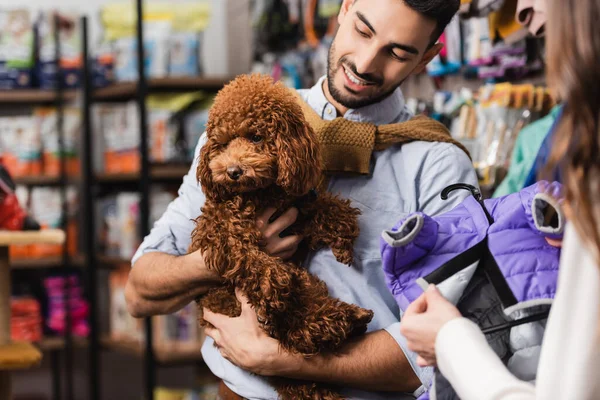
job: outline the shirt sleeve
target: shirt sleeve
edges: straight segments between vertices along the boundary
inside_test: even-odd
[[[400,321],[389,326],[385,329],[394,339],[404,353],[408,362],[418,378],[423,384],[412,394],[416,399],[425,392],[431,384],[433,377],[433,367],[425,367],[425,368],[418,366],[416,360],[418,355],[408,349],[407,340],[400,332]]]
[[[520,380],[511,374],[488,344],[484,335],[476,324],[465,318],[457,318],[445,324],[437,335],[435,346],[438,367],[443,375],[451,384],[461,399],[468,400],[532,400],[536,399],[535,388],[532,384]]]
[[[435,151],[428,155],[423,165],[421,174],[417,177],[416,188],[417,192],[418,210],[423,212],[431,216],[440,214],[449,211],[461,203],[470,193],[466,190],[456,190],[450,193],[447,200],[441,200],[441,193],[447,186],[458,183],[468,184],[479,188],[477,176],[475,170],[471,161],[465,152],[456,146],[446,143],[442,143],[437,146]]]
[[[441,192],[448,186],[455,183],[464,183],[479,187],[475,170],[469,157],[459,147],[446,143],[438,143],[426,157],[421,166],[421,171],[417,176],[415,182],[417,198],[417,210],[430,215],[436,215],[450,210],[462,202],[470,193],[465,190],[459,190],[452,192],[447,200],[441,200]],[[417,398],[431,386],[434,371],[432,367],[418,367],[416,360],[418,355],[408,349],[406,338],[400,332],[400,321],[389,326],[386,330],[396,341],[402,350],[415,373],[423,385],[413,393]]]
[[[205,197],[196,176],[196,172],[201,147],[206,143],[206,135],[202,134],[194,153],[194,160],[187,174],[183,177],[183,181],[178,191],[178,197],[169,204],[164,214],[155,223],[150,232],[144,239],[134,255],[131,262],[132,266],[143,255],[150,252],[160,252],[177,256],[186,254],[191,241],[191,234],[195,226],[194,219],[198,217],[205,202]]]

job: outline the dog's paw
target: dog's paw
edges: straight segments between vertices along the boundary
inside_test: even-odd
[[[338,262],[350,266],[352,265],[354,257],[353,241],[349,240],[339,239],[333,247],[332,245],[332,251],[336,258]]]

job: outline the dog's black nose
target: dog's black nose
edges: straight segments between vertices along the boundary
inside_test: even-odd
[[[227,169],[227,173],[230,178],[234,180],[237,180],[243,173],[242,169],[238,166],[229,166]]]

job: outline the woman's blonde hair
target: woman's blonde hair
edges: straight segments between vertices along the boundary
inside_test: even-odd
[[[583,240],[587,242],[598,260],[600,260],[600,0],[549,0],[549,15],[548,26],[546,30],[548,51],[547,58],[549,84],[557,97],[564,102],[564,110],[555,137],[549,165],[560,168],[561,174],[571,212],[571,220]]]

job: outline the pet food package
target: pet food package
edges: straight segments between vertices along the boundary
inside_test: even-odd
[[[36,127],[35,119],[30,116],[20,116],[16,117],[4,117],[0,118],[0,153],[7,169],[12,177],[39,176],[42,172],[42,162],[41,158],[42,148],[41,140],[39,132]]]
[[[127,308],[127,304],[125,298],[125,288],[128,276],[129,268],[124,267],[117,270],[111,271],[109,279],[110,300],[109,323],[110,337],[115,340],[142,342],[143,338],[143,319],[133,318]]]
[[[29,212],[30,196],[30,190],[27,186],[21,185],[16,185],[15,190],[15,194],[21,207],[26,211]],[[10,245],[9,248],[9,256],[11,260],[24,259],[30,257],[30,245]]]
[[[43,153],[43,175],[56,177],[60,176],[60,167],[61,157],[65,158],[65,163],[67,176],[78,176],[80,173],[80,164],[78,154],[80,133],[81,131],[81,115],[79,110],[74,108],[68,108],[64,110],[63,119],[63,153],[60,152],[59,137],[59,133],[57,127],[57,112],[55,108],[37,108],[34,113],[42,141]]]
[[[199,58],[200,56],[200,47],[202,43],[202,32],[175,32],[170,36],[169,70],[169,76],[196,76],[201,74]]]
[[[29,296],[21,296],[17,297],[12,297],[10,305],[11,309],[10,323],[11,329],[11,339],[15,341],[20,341],[35,342],[41,340],[43,335],[42,328],[42,318],[41,307],[39,301],[33,297]]]
[[[144,21],[144,67],[148,78],[160,78],[168,76],[169,54],[169,43],[171,31],[171,23],[167,16],[163,15],[158,15]],[[137,38],[134,36],[128,36],[117,39],[114,43],[115,59],[115,77],[117,81],[132,81],[138,79],[137,56]]]
[[[43,229],[61,229],[61,223],[63,215],[61,196],[61,192],[59,188],[47,187],[35,187],[31,189],[30,200],[30,212],[32,217],[39,222]],[[67,240],[66,245],[69,253],[72,257],[77,253],[78,241],[78,231],[76,218],[78,214],[78,206],[79,202],[77,189],[73,187],[68,187],[66,191],[67,213]],[[30,256],[36,258],[59,256],[62,254],[62,245],[44,244],[34,244],[30,246]]]
[[[117,195],[117,212],[119,216],[120,242],[119,256],[124,259],[131,259],[141,243],[139,231],[139,222],[140,216],[139,203],[140,197],[138,193],[129,193],[125,192]]]
[[[80,37],[81,33],[80,20],[76,14],[68,14],[60,12],[59,16],[60,24],[59,32],[61,56],[60,63],[63,73],[63,84],[65,88],[78,88],[81,84],[81,70],[83,65],[83,61],[81,53],[81,42]],[[40,13],[36,23],[38,39],[39,55],[39,64],[37,73],[40,87],[44,89],[51,89],[56,86],[57,72],[56,54],[55,33],[56,24],[55,19],[56,11],[44,11]]]
[[[0,89],[10,89],[31,87],[32,83],[32,76],[34,64],[34,40],[33,29],[30,12],[26,9],[0,9]]]
[[[139,206],[140,197],[138,192],[124,192],[100,199],[97,204],[98,220],[102,221],[98,228],[99,243],[102,254],[109,256],[130,260],[141,243],[139,228],[140,213]],[[175,194],[158,187],[153,187],[150,193],[150,227],[162,216],[170,203],[175,199]]]
[[[103,172],[116,174],[125,173],[134,173],[139,171],[140,161],[139,145],[140,141],[139,133],[138,112],[136,102],[129,102],[123,105],[121,104],[100,104],[96,106],[95,115],[96,132],[101,136],[102,142],[103,158]]]
[[[176,161],[178,153],[177,144],[177,137],[178,135],[177,124],[170,120],[173,114],[171,111],[162,109],[150,109],[148,115],[150,130],[149,144],[150,148],[149,155],[151,162],[164,163],[172,161]]]
[[[175,351],[179,350],[188,351],[196,351],[200,352],[201,347],[198,342],[198,324],[197,305],[193,302],[180,310],[171,314],[158,317],[156,321],[157,322],[156,343],[163,351]]]
[[[195,149],[201,136],[206,130],[206,125],[208,121],[209,112],[214,100],[214,95],[209,95],[205,100],[200,103],[196,109],[187,114],[183,120],[183,138],[184,142],[182,146],[185,150],[186,161],[192,161],[194,156]]]
[[[101,221],[99,225],[99,242],[100,252],[105,255],[111,257],[119,257],[120,241],[120,227],[119,216],[117,207],[116,196],[110,196],[101,199],[98,201],[96,210],[98,211],[100,217],[95,219]]]

